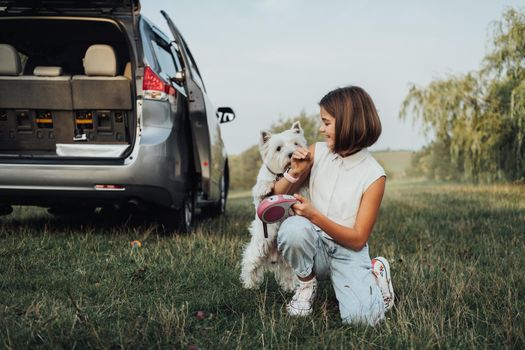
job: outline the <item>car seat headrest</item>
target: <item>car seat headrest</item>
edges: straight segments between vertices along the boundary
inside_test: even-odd
[[[62,67],[56,66],[36,66],[33,72],[33,75],[37,76],[52,77],[61,76],[62,74]]]
[[[92,76],[104,76],[115,77],[117,70],[117,65],[115,51],[111,46],[107,45],[98,44],[96,45],[91,45],[87,50],[83,62],[84,67],[85,75]]]
[[[0,44],[0,75],[7,76],[16,76],[20,75],[22,67],[21,66],[21,61],[17,51],[13,46],[6,44]]]

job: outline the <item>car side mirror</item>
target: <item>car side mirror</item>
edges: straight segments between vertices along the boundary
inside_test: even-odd
[[[217,110],[216,115],[219,122],[220,124],[225,123],[233,121],[236,117],[234,112],[232,108],[228,107],[219,107]]]

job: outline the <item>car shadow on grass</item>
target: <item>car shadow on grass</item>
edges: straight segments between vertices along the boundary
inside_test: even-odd
[[[98,234],[107,234],[119,232],[152,230],[156,234],[166,235],[179,234],[184,234],[175,228],[176,224],[170,216],[156,208],[120,208],[116,206],[84,210],[73,210],[49,211],[45,208],[29,207],[15,207],[12,214],[0,217],[0,234],[16,233],[22,231],[28,233],[34,232],[39,235],[43,232],[50,233],[56,232],[69,233],[83,233],[87,231]],[[198,211],[195,215],[195,222],[199,223],[209,219]]]

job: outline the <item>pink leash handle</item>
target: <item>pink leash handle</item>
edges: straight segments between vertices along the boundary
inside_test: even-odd
[[[290,215],[290,209],[293,204],[297,203],[297,199],[290,195],[274,195],[264,199],[257,207],[257,214],[259,218],[263,223],[264,236],[268,239],[267,224],[272,224],[283,220]]]

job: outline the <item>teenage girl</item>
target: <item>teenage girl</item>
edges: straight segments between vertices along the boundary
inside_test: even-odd
[[[296,316],[305,316],[311,313],[318,279],[330,279],[336,295],[342,320],[347,323],[355,322],[374,325],[384,318],[384,313],[392,307],[394,298],[388,262],[382,256],[371,261],[368,250],[368,241],[378,214],[385,187],[386,177],[384,170],[366,149],[376,142],[381,132],[381,124],[375,107],[370,97],[361,87],[349,86],[329,92],[319,103],[321,120],[320,132],[324,135],[326,142],[318,142],[307,149],[299,148],[292,154],[291,167],[274,185],[274,194],[294,193],[308,180],[311,200],[295,194],[298,203],[292,207],[295,215],[288,218],[281,224],[277,239],[279,251],[294,270],[300,281],[293,297],[287,306],[288,314]]]

